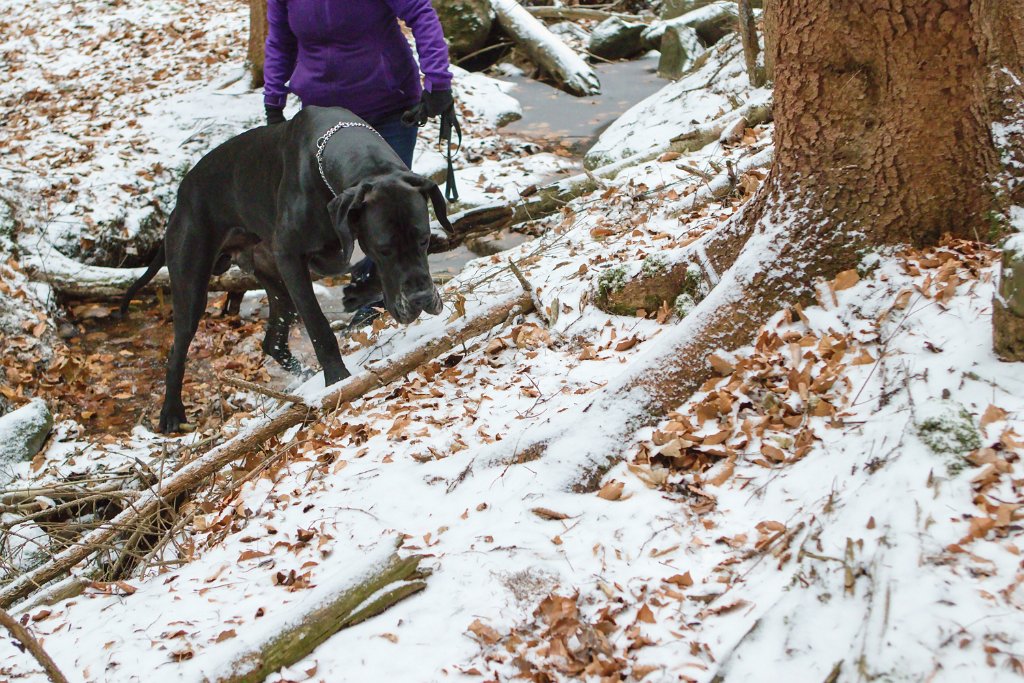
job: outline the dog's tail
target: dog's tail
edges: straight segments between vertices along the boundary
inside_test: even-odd
[[[127,313],[127,310],[134,295],[153,279],[153,278],[166,263],[165,245],[162,241],[156,253],[156,254],[145,273],[129,287],[122,299],[120,307],[120,315],[123,319]]]

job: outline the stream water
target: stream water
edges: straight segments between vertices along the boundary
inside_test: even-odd
[[[135,424],[153,422],[160,405],[166,354],[172,339],[170,318],[154,304],[133,312],[127,320],[119,321],[112,316],[85,316],[79,321],[80,334],[68,341],[72,352],[85,360],[86,374],[78,382],[95,388],[86,392],[92,397],[87,414],[78,416],[89,434],[106,434],[130,431]],[[537,143],[544,149],[562,148],[580,159],[604,129],[635,103],[653,93],[665,83],[656,76],[657,60],[647,58],[596,66],[602,85],[602,95],[579,99],[546,84],[524,77],[505,78],[516,84],[513,94],[522,104],[523,118],[507,126],[502,132]],[[217,373],[232,369],[219,360],[249,336],[263,337],[259,319],[265,319],[268,311],[258,292],[247,295],[241,318],[226,319],[206,316],[189,356],[185,403],[216,403]],[[469,245],[431,257],[431,270],[441,280],[457,274],[469,260],[508,249],[529,238],[511,231],[503,231]],[[328,320],[343,318],[342,288],[317,286],[318,298]],[[291,344],[297,356],[307,365],[315,365],[315,359],[303,329],[294,329]],[[269,361],[270,385],[282,390],[294,382],[294,378]],[[133,394],[134,401],[117,398]]]

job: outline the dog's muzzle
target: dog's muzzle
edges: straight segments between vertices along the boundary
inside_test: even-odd
[[[408,297],[403,295],[394,303],[393,310],[389,311],[401,324],[408,324],[416,320],[422,311],[432,315],[438,315],[443,309],[443,303],[439,292],[435,286],[429,290],[417,292]]]

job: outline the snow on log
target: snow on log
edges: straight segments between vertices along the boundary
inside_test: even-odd
[[[86,265],[65,256],[53,249],[44,256],[38,253],[26,253],[21,265],[31,278],[45,282],[64,297],[75,299],[112,299],[123,295],[130,285],[145,272],[146,268],[116,268]],[[210,291],[242,292],[261,288],[255,278],[237,268],[233,268],[222,275],[211,278]],[[168,273],[165,267],[154,278],[143,291],[154,291],[161,288],[169,288],[170,284]]]
[[[251,650],[236,658],[230,666],[231,673],[216,679],[217,683],[258,683],[282,668],[294,664],[307,656],[339,630],[359,623],[379,614],[405,598],[424,589],[429,572],[419,567],[420,555],[403,558],[394,553],[384,565],[370,567],[361,581],[353,585],[343,586],[309,612],[290,618],[291,624],[282,626],[269,640],[255,644]]]
[[[696,151],[713,142],[718,141],[729,143],[742,136],[744,128],[757,126],[770,120],[772,116],[772,100],[755,100],[714,120],[696,127],[672,138],[670,148],[673,152],[686,153]],[[738,131],[738,135],[729,136],[732,131]]]
[[[720,0],[672,19],[654,22],[643,32],[643,38],[645,45],[648,49],[657,49],[666,29],[670,27],[688,27],[694,29],[705,45],[711,45],[715,43],[728,33],[736,29],[738,12],[736,3],[732,0]]]
[[[570,93],[579,96],[595,95],[600,93],[600,83],[595,71],[575,52],[544,26],[544,24],[514,0],[492,0],[491,4],[502,27],[510,36],[530,57],[535,63],[552,76]]]
[[[343,405],[356,400],[369,391],[400,379],[420,366],[486,332],[505,321],[512,313],[532,311],[533,303],[528,293],[517,291],[501,298],[480,312],[449,325],[404,354],[367,365],[362,370],[331,388],[321,397],[317,406],[292,405],[255,421],[234,437],[190,461],[158,484],[139,495],[131,506],[116,516],[110,523],[92,531],[36,569],[20,575],[0,590],[0,608],[6,608],[68,572],[79,563],[87,560],[97,551],[111,546],[122,531],[135,528],[183,495],[190,493],[227,465],[256,451],[263,443],[297,425],[313,422]]]

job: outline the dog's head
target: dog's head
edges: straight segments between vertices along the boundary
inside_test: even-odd
[[[438,211],[444,212],[444,198],[436,184],[416,174],[407,171],[388,174],[359,184],[346,190],[328,204],[332,221],[342,243],[351,245],[354,237],[365,254],[373,260],[379,272],[386,310],[398,321],[405,324],[415,321],[422,312],[435,315],[442,311],[441,297],[431,278],[427,257],[430,231],[426,201],[429,197]]]

